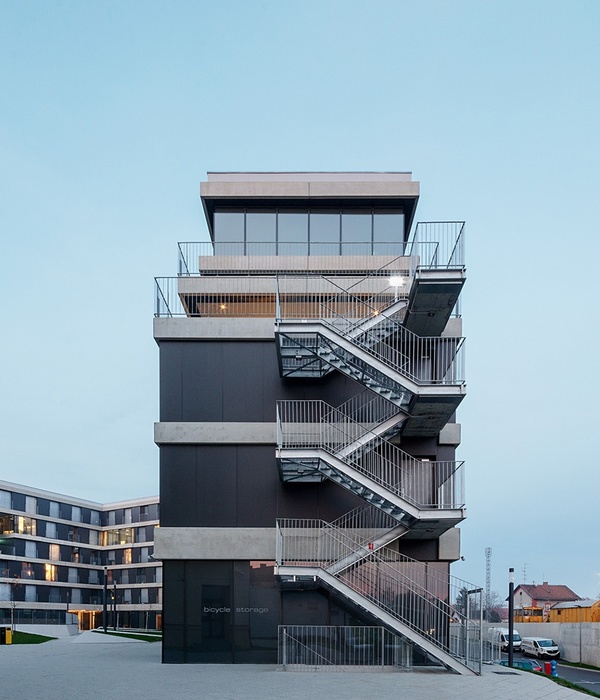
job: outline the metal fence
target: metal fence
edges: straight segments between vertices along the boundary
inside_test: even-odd
[[[283,671],[327,671],[331,672],[363,670],[368,671],[408,670],[413,666],[413,645],[405,639],[379,626],[329,626],[283,625],[278,627],[278,663]]]

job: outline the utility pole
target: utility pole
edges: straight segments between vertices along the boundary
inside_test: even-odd
[[[488,546],[485,550],[486,562],[486,581],[485,604],[486,611],[485,615],[485,619],[489,622],[489,616],[491,600],[491,564],[492,548]]]

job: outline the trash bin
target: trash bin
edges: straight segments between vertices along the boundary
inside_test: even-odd
[[[544,664],[545,670],[545,674],[547,675],[551,675],[551,662],[547,661]]]
[[[12,642],[12,635],[11,628],[4,626],[0,626],[0,645],[11,644]]]

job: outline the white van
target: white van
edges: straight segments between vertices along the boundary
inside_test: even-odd
[[[488,629],[488,640],[494,645],[500,646],[502,651],[508,651],[509,629],[505,628],[492,627]],[[521,637],[517,631],[513,629],[512,646],[514,651],[521,651]]]
[[[523,655],[529,655],[538,658],[553,658],[555,659],[559,657],[559,649],[557,644],[552,639],[537,637],[528,637],[522,639],[522,649]]]

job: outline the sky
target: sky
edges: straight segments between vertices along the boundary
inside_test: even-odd
[[[462,527],[462,560],[452,566],[452,574],[484,587],[486,574],[485,547],[492,547],[491,588],[504,596],[508,589],[508,567],[515,567],[515,583],[565,583],[581,596],[600,596],[598,465],[593,438],[599,425],[599,300],[597,282],[600,169],[600,4],[595,0],[408,0],[222,0],[218,1],[4,0],[0,1],[0,397],[0,478],[101,502],[158,493],[158,450],[152,440],[158,413],[158,349],[152,338],[154,277],[176,275],[177,241],[208,240],[197,188],[208,171],[411,171],[422,187],[416,220],[466,220],[467,283],[463,295],[464,332],[467,337],[468,394],[459,411],[463,440],[457,456],[466,461],[467,519]]]

